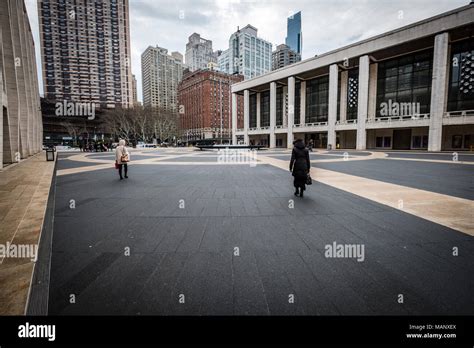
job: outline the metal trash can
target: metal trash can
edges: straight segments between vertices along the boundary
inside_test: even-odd
[[[49,161],[54,161],[54,148],[50,148],[46,149],[46,160]]]

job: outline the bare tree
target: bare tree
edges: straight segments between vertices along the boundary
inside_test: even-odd
[[[79,125],[75,123],[73,123],[69,121],[64,121],[59,124],[62,126],[66,129],[67,132],[73,139],[74,144],[78,143],[77,142],[78,134],[81,134],[81,129],[83,128]]]
[[[110,134],[115,138],[119,138],[127,140],[128,142],[135,143],[139,141],[150,142],[153,138],[157,138],[161,141],[171,141],[177,134],[177,113],[172,112],[161,108],[153,108],[137,106],[132,109],[118,108],[106,111],[103,118],[103,122],[104,132]]]
[[[116,138],[124,139],[128,141],[134,138],[134,127],[132,115],[131,116],[132,110],[130,109],[122,108],[116,107],[118,108],[107,110],[104,114],[103,118],[103,122],[104,130]]]
[[[133,117],[136,128],[137,138],[144,142],[146,142],[151,138],[148,129],[149,113],[144,108],[140,107],[136,107],[135,109],[134,107],[134,117]]]

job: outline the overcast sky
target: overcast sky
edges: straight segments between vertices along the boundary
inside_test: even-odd
[[[130,6],[132,66],[132,71],[136,76],[138,83],[138,99],[142,100],[140,55],[149,46],[159,45],[171,51],[178,51],[184,55],[187,39],[194,32],[200,33],[202,37],[213,41],[213,49],[227,49],[229,36],[236,30],[237,26],[243,27],[249,23],[258,28],[258,35],[275,45],[284,43],[286,35],[286,18],[297,11],[302,11],[303,59],[355,42],[461,6],[469,4],[470,0],[404,0],[400,1],[384,0],[225,0],[129,0]],[[30,21],[35,38],[38,67],[41,67],[40,48],[38,29],[37,0],[26,0]],[[41,91],[43,90],[41,73],[39,73]]]

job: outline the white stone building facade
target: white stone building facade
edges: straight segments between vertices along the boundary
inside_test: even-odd
[[[234,85],[232,89],[234,101],[238,93],[244,96],[244,124],[237,123],[237,104],[233,103],[233,142],[291,148],[295,138],[312,139],[316,147],[320,148],[401,150],[458,151],[474,149],[474,37],[474,5],[468,5],[318,56]]]

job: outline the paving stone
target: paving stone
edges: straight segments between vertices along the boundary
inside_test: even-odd
[[[119,181],[115,172],[109,169],[82,172],[58,177],[51,274],[50,314],[218,315],[339,315],[474,314],[472,295],[474,283],[469,277],[474,265],[474,238],[468,235],[318,182],[307,188],[304,198],[294,197],[291,173],[263,163],[253,167],[245,165],[200,165],[193,162],[212,162],[214,154],[207,152],[201,155],[173,158],[178,164],[136,164],[130,166],[130,179]],[[404,175],[416,174],[412,185],[418,186],[424,172],[436,168],[405,162],[406,171],[393,161],[365,160],[316,164],[332,170],[340,170],[399,183],[407,180]],[[365,257],[362,263],[354,259],[325,257],[325,247],[334,243],[364,245]],[[67,295],[74,290],[79,302],[74,305],[67,303]],[[465,181],[447,187],[456,197]],[[76,197],[77,209],[71,211],[68,207],[70,197]],[[452,254],[452,246],[459,246],[460,254],[456,259]],[[131,256],[124,256],[124,246],[130,246]],[[404,294],[404,304],[397,303],[398,294]],[[427,181],[434,185],[431,172],[427,172]],[[179,303],[180,295],[184,295],[185,303]],[[366,156],[355,151],[351,156]],[[294,294],[294,304],[287,301]],[[181,198],[186,206],[179,208]],[[450,167],[440,171],[449,173]]]

